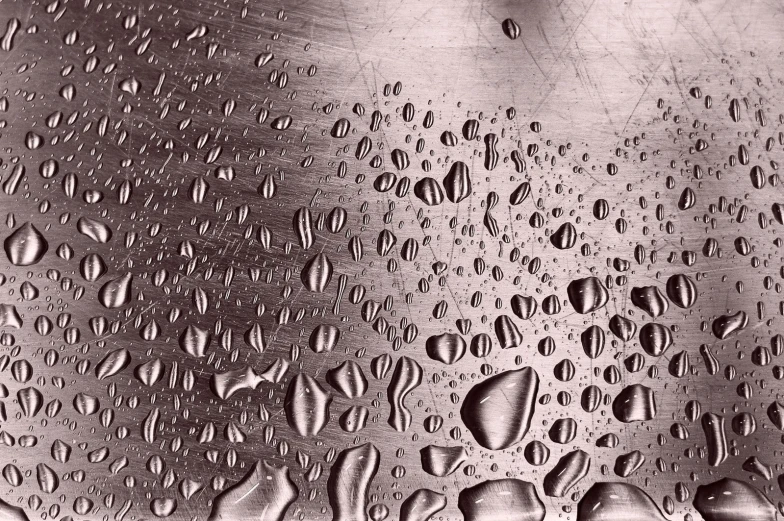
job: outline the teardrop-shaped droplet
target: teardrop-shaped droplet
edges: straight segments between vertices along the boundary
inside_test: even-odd
[[[5,239],[4,243],[4,247],[7,258],[13,265],[20,266],[28,266],[36,264],[43,258],[48,249],[48,243],[41,232],[33,225],[28,222],[21,226]]]

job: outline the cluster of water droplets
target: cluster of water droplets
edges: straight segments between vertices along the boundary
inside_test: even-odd
[[[0,505],[7,519],[243,519],[426,520],[433,516],[480,521],[499,519],[541,520],[549,515],[584,521],[615,519],[774,519],[781,507],[774,445],[784,427],[784,408],[777,394],[784,337],[777,331],[782,271],[777,228],[784,225],[784,204],[777,195],[782,116],[728,79],[727,83],[681,88],[682,97],[646,107],[650,122],[621,137],[613,150],[548,137],[548,127],[506,106],[487,114],[455,102],[408,98],[401,82],[387,84],[369,100],[333,100],[321,89],[311,46],[281,42],[289,14],[251,5],[219,9],[210,24],[154,4],[140,11],[88,0],[79,5],[57,1],[9,17],[0,48],[9,69],[2,77],[0,187],[6,222],[0,308],[0,441],[5,445]],[[512,19],[502,22],[499,38],[519,39],[520,28]],[[258,40],[252,50],[235,44],[235,30]]]

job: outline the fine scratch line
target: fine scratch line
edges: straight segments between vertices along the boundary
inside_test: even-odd
[[[256,483],[251,489],[238,499],[235,501],[235,505],[236,504],[240,502],[253,492],[259,485],[259,483]]]

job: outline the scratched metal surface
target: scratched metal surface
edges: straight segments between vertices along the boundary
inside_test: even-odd
[[[4,255],[0,255],[0,402],[0,498],[4,519],[358,520],[490,519],[775,519],[780,501],[781,383],[781,227],[784,220],[777,172],[782,146],[781,7],[775,3],[719,1],[645,2],[371,1],[246,2],[1,1],[0,146]],[[314,340],[336,330],[335,342]],[[588,330],[595,350],[581,345]]]

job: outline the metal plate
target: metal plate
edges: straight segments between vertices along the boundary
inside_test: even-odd
[[[782,350],[781,237],[784,215],[777,171],[783,146],[778,6],[729,2],[345,2],[110,2],[93,0],[40,2],[0,1],[0,145],[0,202],[5,219],[0,270],[0,371],[1,509],[6,519],[361,520],[498,520],[775,519],[782,498],[778,483],[784,406],[779,404]]]

